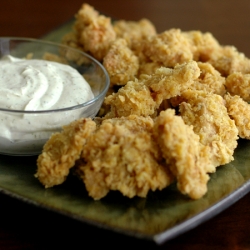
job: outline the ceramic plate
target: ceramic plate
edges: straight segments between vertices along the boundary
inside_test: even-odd
[[[212,174],[208,186],[208,192],[204,197],[199,200],[194,201],[180,194],[174,184],[162,191],[150,192],[147,198],[135,198],[131,199],[124,197],[119,192],[110,192],[106,197],[99,201],[94,201],[88,196],[84,186],[79,180],[72,176],[62,185],[49,189],[44,189],[34,176],[36,169],[36,157],[13,157],[0,155],[0,191],[13,197],[49,210],[54,211],[77,220],[134,237],[149,239],[160,244],[196,226],[214,216],[226,208],[234,203],[250,191],[250,160],[249,156],[250,148],[250,141],[243,140],[239,140],[239,144],[235,152],[235,160],[231,163],[217,168],[216,173]],[[46,36],[45,39],[53,41],[60,41],[62,35],[70,30],[72,23],[69,23]]]

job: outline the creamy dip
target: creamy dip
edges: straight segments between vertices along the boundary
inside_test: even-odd
[[[0,108],[29,111],[59,109],[65,108],[81,104],[93,98],[93,94],[89,85],[77,70],[67,65],[43,60],[26,60],[10,57],[12,56],[5,56],[0,62]]]
[[[70,66],[54,62],[43,60],[37,60],[33,59],[29,60],[15,58],[10,56],[6,56],[0,60],[0,108],[11,110],[33,111],[52,110],[66,108],[81,104],[93,99],[94,96],[88,83],[79,72]],[[43,113],[35,114],[7,112],[0,111],[0,148],[17,147],[28,147],[36,147],[49,137],[51,133],[56,131],[63,125],[73,120],[78,119],[83,110],[81,109],[69,110],[71,111],[48,113]]]

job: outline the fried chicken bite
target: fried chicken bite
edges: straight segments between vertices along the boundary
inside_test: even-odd
[[[98,60],[101,61],[106,54],[109,49],[110,45],[116,38],[116,34],[114,30],[111,22],[111,18],[101,15],[91,6],[87,4],[83,4],[80,9],[76,15],[76,19],[74,24],[73,29],[70,33],[65,35],[62,40],[62,43],[80,49],[85,52],[90,54]]]
[[[110,107],[110,111],[105,115],[105,119],[119,117],[128,116],[132,114],[140,116],[150,116],[154,115],[157,105],[152,96],[149,88],[142,82],[136,81],[130,81],[123,87],[119,89],[117,93],[113,93],[113,94],[106,97],[104,101],[104,105]]]
[[[228,94],[223,97],[226,101],[226,105],[229,116],[234,120],[237,127],[238,131],[240,137],[246,139],[250,140],[250,105],[239,96],[238,95],[232,96]]]
[[[221,74],[211,65],[212,64],[199,62],[197,63],[201,71],[201,73],[198,79],[194,81],[194,82],[191,88],[197,90],[202,90],[211,93],[217,94],[222,96],[226,93],[225,82],[225,77],[221,76]]]
[[[155,73],[149,76],[145,74],[142,79],[128,82],[125,86],[119,89],[117,93],[107,96],[104,101],[104,104],[110,106],[110,111],[104,118],[112,118],[117,117],[128,116],[132,114],[136,115],[147,116],[154,116],[156,111],[164,100],[179,95],[191,85],[193,80],[199,78],[200,70],[196,62],[192,61],[191,62],[178,65],[173,69],[163,67],[159,69],[157,69]]]
[[[160,190],[166,187],[173,181],[173,177],[169,170],[164,165],[158,146],[152,138],[153,120],[149,117],[141,117],[133,115],[132,116],[114,119],[108,119],[103,121],[94,134],[89,137],[87,142],[84,146],[80,161],[76,164],[76,171],[84,183],[89,194],[93,199],[98,200],[106,196],[110,190],[119,190],[123,195],[131,198],[135,196],[145,197],[150,190]]]
[[[191,43],[195,49],[193,51],[193,60],[198,61],[205,62],[209,60],[214,52],[221,48],[221,46],[219,43],[212,34],[208,32],[204,33],[200,31],[185,31],[187,32],[182,32],[182,33]]]
[[[98,18],[99,14],[99,12],[93,8],[93,7],[88,4],[84,3],[78,11],[76,15],[75,16],[76,21],[75,19],[74,27],[73,27],[76,32],[80,34],[87,26],[91,24],[93,20]]]
[[[125,39],[119,38],[121,39],[117,39],[112,43],[110,48],[105,56],[103,60],[103,65],[106,69],[110,77],[110,82],[111,86],[116,85],[125,85],[128,81],[133,80],[134,80],[139,68],[139,62],[138,58],[137,58],[129,47]]]
[[[114,31],[111,23],[111,19],[102,15],[101,15],[97,18],[92,20],[92,22],[81,32],[79,40],[80,44],[82,44],[85,51],[89,53],[98,60],[102,61],[103,58],[107,53],[110,47],[110,44],[116,39],[116,35]]]
[[[150,89],[158,106],[157,105],[157,109],[164,99],[169,99],[176,96],[181,95],[182,92],[187,89],[192,85],[194,80],[197,80],[200,75],[200,69],[195,61],[191,61],[186,63],[181,64],[177,64],[174,69],[162,67],[156,70],[155,73],[149,76],[144,76],[144,82]]]
[[[201,90],[206,92],[211,93],[217,94],[222,96],[226,93],[225,84],[225,78],[221,76],[221,75],[211,64],[207,63],[197,62],[197,64],[199,67],[201,72],[199,77],[193,81],[189,89],[196,90]],[[185,101],[185,98],[184,98],[180,95],[168,99],[170,103],[173,108],[177,108],[180,104],[181,102]]]
[[[237,95],[241,97],[244,101],[249,102],[250,100],[250,74],[244,74],[240,72],[236,72],[231,74],[226,78],[226,81],[225,85],[228,92],[232,95]]]
[[[116,33],[117,37],[118,38],[122,38],[126,40],[128,44],[128,45],[132,50],[135,48],[136,44],[149,37],[152,36],[156,35],[156,29],[154,25],[149,20],[144,18],[144,19],[139,20],[138,22],[134,21],[130,21],[120,20],[114,22],[113,27]]]
[[[99,12],[97,11],[91,6],[87,4],[83,4],[75,16],[75,21],[71,31],[63,36],[61,43],[68,46],[79,50],[84,51],[83,43],[82,45],[80,42],[80,38],[81,34],[86,27],[91,24],[93,20],[98,18],[99,14]]]
[[[180,29],[171,29],[164,32],[148,38],[142,45],[142,49],[145,55],[151,59],[154,62],[162,63],[166,67],[173,67],[177,64],[181,64],[189,61],[194,59],[193,54],[196,49],[195,47],[186,36],[183,35]]]
[[[236,72],[240,72],[244,74],[246,74],[250,73],[250,59],[246,57],[243,53],[241,53],[233,46],[222,46],[220,49],[211,54],[211,58],[208,62],[212,64],[222,75],[226,77],[231,74]]]
[[[75,161],[80,158],[80,155],[87,138],[94,132],[96,128],[96,124],[90,118],[84,118],[79,120],[75,121],[68,125],[63,127],[63,130],[60,134],[59,132],[52,135],[51,137],[45,144],[42,152],[39,156],[37,160],[37,171],[35,177],[47,188],[63,183],[68,175],[71,168],[75,165]]]
[[[216,94],[200,91],[186,90],[188,91],[183,92],[182,97],[186,100],[180,104],[180,113],[185,123],[193,126],[194,131],[200,138],[200,142],[204,145],[210,147],[210,155],[211,161],[214,167],[206,171],[210,172],[215,172],[215,167],[229,163],[233,160],[233,156],[234,150],[237,145],[238,134],[238,130],[233,120],[229,116],[226,109],[223,97]]]
[[[190,31],[186,32],[183,32],[183,35],[187,37],[193,44],[195,48],[193,56],[193,60],[204,62],[208,62],[213,65],[215,69],[216,69],[220,72],[222,76],[227,76],[235,72],[250,73],[250,59],[246,57],[243,53],[239,52],[234,46],[224,46],[220,45],[218,41],[215,39],[211,33],[202,33],[198,31]]]
[[[180,116],[176,116],[174,109],[167,109],[166,111],[162,111],[159,116],[155,120],[154,131],[155,139],[159,145],[164,158],[165,158],[167,164],[176,178],[177,178],[177,186],[181,193],[189,195],[193,199],[200,199],[207,191],[207,184],[209,177],[206,171],[207,167],[210,163],[208,155],[208,148],[200,143],[199,136],[194,133],[192,126],[186,125]]]

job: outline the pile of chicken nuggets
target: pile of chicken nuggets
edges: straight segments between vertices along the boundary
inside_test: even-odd
[[[88,53],[101,62],[109,73],[111,85],[99,114],[95,119],[83,118],[64,127],[62,132],[53,134],[46,144],[37,161],[37,171],[35,175],[46,188],[63,183],[72,171],[82,180],[89,194],[93,199],[98,200],[106,196],[110,190],[118,190],[125,196],[131,198],[135,196],[146,197],[149,191],[161,190],[175,182],[179,191],[193,199],[198,199],[206,194],[209,174],[215,172],[216,168],[232,161],[238,138],[250,139],[250,131],[250,60],[233,46],[221,46],[211,33],[196,31],[182,31],[178,29],[171,29],[158,34],[153,24],[147,18],[137,22],[120,20],[114,21],[100,13],[88,4],[83,4],[76,15],[72,31],[64,36],[62,43]]]

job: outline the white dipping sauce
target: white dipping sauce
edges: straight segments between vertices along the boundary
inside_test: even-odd
[[[0,108],[29,111],[59,109],[77,105],[85,102],[93,98],[93,94],[89,85],[81,75],[73,68],[67,65],[43,60],[26,60],[14,58],[10,56],[5,56],[0,62]]]
[[[94,96],[89,85],[80,73],[70,66],[54,62],[43,60],[37,60],[33,59],[29,60],[14,58],[10,56],[6,56],[0,60],[0,108],[12,110],[32,111],[45,110],[51,110],[67,108],[92,100]],[[12,147],[18,146],[22,151],[21,147],[35,147],[41,144],[40,140],[46,140],[54,132],[63,125],[68,123],[72,120],[79,118],[79,113],[83,110],[75,110],[66,112],[38,114],[27,114],[0,111],[0,152],[2,147],[11,147],[13,142],[18,143]],[[33,141],[32,144],[28,143],[24,143],[28,141]]]

